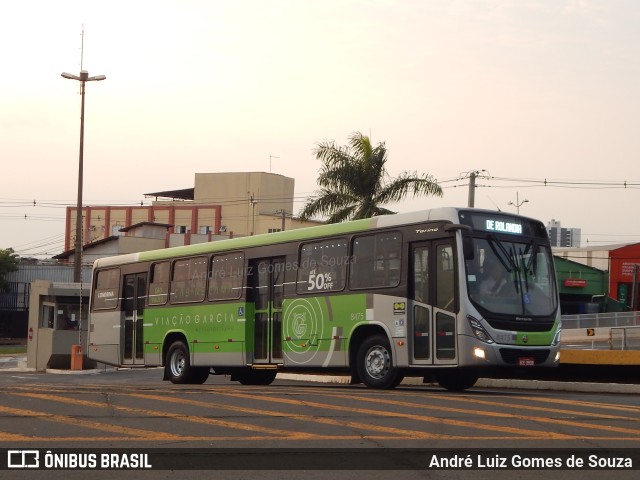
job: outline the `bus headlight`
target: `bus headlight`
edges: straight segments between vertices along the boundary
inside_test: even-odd
[[[486,358],[485,353],[485,352],[483,349],[476,347],[474,349],[474,356],[480,359],[484,359],[483,360]]]
[[[470,324],[472,330],[476,338],[483,342],[491,344],[491,343],[495,343],[489,334],[481,324],[480,321],[469,315],[468,314],[467,318]]]

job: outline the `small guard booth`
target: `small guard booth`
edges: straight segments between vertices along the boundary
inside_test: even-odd
[[[71,283],[54,283],[44,280],[38,280],[30,284],[30,293],[27,350],[27,368],[32,368],[38,371],[49,369],[82,369],[95,368],[95,362],[88,361],[86,357],[88,307],[89,297],[89,284]]]

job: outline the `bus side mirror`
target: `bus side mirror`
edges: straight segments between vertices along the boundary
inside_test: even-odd
[[[462,235],[463,249],[463,255],[465,260],[471,260],[475,257],[474,252],[472,238],[468,234],[472,232],[472,228],[467,225],[459,224],[447,224],[443,227],[445,232],[449,232],[457,230],[461,230]]]
[[[467,236],[463,235],[462,240],[463,252],[463,256],[465,260],[469,261],[475,259],[475,253],[472,238]]]

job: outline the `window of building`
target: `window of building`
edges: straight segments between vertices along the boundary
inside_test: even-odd
[[[55,314],[55,304],[43,303],[42,307],[42,311],[40,319],[40,328],[54,328]]]
[[[49,308],[49,314],[54,313],[55,317],[52,325],[51,318],[47,318],[47,327],[57,330],[79,330],[81,323],[81,319],[88,319],[88,304],[82,304],[82,310],[77,297],[71,297],[65,296],[63,297],[57,296],[53,313]]]

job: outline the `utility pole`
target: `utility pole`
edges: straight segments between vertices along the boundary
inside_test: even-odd
[[[469,178],[468,206],[470,208],[475,208],[475,196],[476,182],[476,178],[480,177],[483,178],[490,178],[490,174],[487,170],[481,169],[483,170],[475,170],[467,172],[460,174],[460,179]]]
[[[252,228],[251,235],[255,235],[255,207],[256,201],[255,201],[253,192],[252,191],[250,199],[250,203],[252,210]]]
[[[84,27],[82,33],[81,62],[81,70],[79,76],[64,72],[60,75],[66,79],[76,80],[80,82],[81,107],[80,124],[80,138],[79,155],[78,178],[76,217],[75,254],[74,259],[74,283],[82,283],[82,244],[83,228],[82,205],[83,183],[83,163],[84,141],[84,123],[85,101],[85,86],[86,82],[106,80],[106,76],[102,75],[93,76],[89,76],[88,71],[82,70]]]
[[[632,292],[631,295],[629,305],[631,311],[636,311],[638,303],[638,276],[640,269],[640,264],[635,264],[633,270]]]
[[[472,171],[469,176],[469,186],[468,203],[468,207],[470,208],[474,208],[475,198],[475,181],[477,173],[476,171]]]
[[[281,231],[285,231],[285,222],[286,216],[288,216],[291,214],[283,209],[281,210],[276,211],[276,215],[277,214],[281,216]]]

